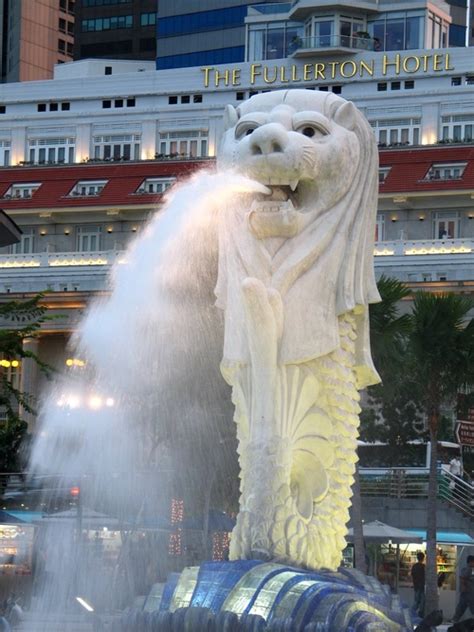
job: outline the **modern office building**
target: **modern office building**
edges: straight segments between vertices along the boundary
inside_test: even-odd
[[[158,11],[157,69],[229,63],[265,59],[278,59],[294,54],[303,55],[303,43],[311,50],[318,49],[319,56],[331,47],[333,54],[338,47],[366,50],[403,50],[448,46],[448,25],[452,25],[449,34],[449,46],[465,46],[469,17],[468,0],[435,0],[429,4],[415,0],[358,0],[354,2],[306,1],[254,3],[231,0],[191,0],[185,3],[177,3],[171,0],[160,0]]]
[[[0,0],[1,42],[1,82],[13,82],[52,79],[54,65],[72,60],[74,33],[74,0],[41,0],[41,2],[32,2],[28,0]]]
[[[158,0],[76,0],[76,21],[74,51],[74,59],[113,57],[117,59],[152,60],[156,59],[156,24]]]
[[[474,284],[474,70],[471,49],[447,46],[451,19],[445,2],[407,2],[399,15],[380,14],[385,2],[327,3],[325,15],[321,16],[321,2],[297,0],[282,15],[281,4],[248,7],[244,61],[156,70],[154,61],[92,59],[57,65],[53,81],[6,84],[0,87],[0,205],[24,230],[20,243],[0,254],[0,296],[27,296],[47,288],[46,305],[68,317],[50,322],[37,344],[41,358],[58,365],[66,359],[66,341],[90,298],[107,289],[107,273],[150,214],[159,212],[164,190],[178,178],[203,166],[212,166],[222,131],[222,115],[226,104],[236,105],[253,94],[274,89],[301,88],[333,92],[355,102],[369,120],[380,147],[380,198],[377,222],[376,271],[395,274],[412,286],[470,292]],[[288,55],[286,43],[293,40],[295,21],[305,26]],[[22,367],[24,383],[36,389],[29,367]],[[374,50],[376,38],[381,50]],[[211,10],[211,2],[202,7]]]

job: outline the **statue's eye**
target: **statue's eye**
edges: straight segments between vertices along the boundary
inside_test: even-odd
[[[309,138],[319,139],[327,135],[329,132],[325,129],[319,126],[305,124],[298,128],[296,131]]]
[[[246,123],[244,122],[236,126],[235,133],[235,138],[239,140],[246,136],[251,135],[258,127],[258,125],[254,123]]]

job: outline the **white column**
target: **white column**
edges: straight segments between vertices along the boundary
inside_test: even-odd
[[[147,120],[142,122],[141,147],[140,156],[142,160],[154,159],[155,153],[159,153],[159,149],[157,145],[157,120]]]
[[[38,397],[37,389],[38,385],[38,366],[33,358],[26,357],[22,359],[21,374],[21,385],[20,389],[24,396],[28,397],[30,406],[35,408]],[[39,341],[37,338],[25,338],[23,341],[23,350],[38,355]],[[19,416],[26,421],[28,425],[28,432],[32,432],[34,429],[36,418],[34,414],[28,412],[22,407],[20,407]]]

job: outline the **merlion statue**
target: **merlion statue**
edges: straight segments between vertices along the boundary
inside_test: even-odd
[[[225,338],[221,371],[232,388],[241,469],[240,510],[231,541],[230,559],[269,559],[309,568],[338,568],[344,546],[355,463],[360,409],[358,390],[379,381],[370,356],[367,305],[379,300],[373,273],[373,255],[378,179],[378,156],[374,136],[368,123],[354,105],[331,93],[306,90],[284,90],[257,95],[237,107],[227,106],[223,139],[217,167],[236,170],[267,186],[269,191],[222,210],[219,222],[219,264],[216,290],[217,304],[225,313]]]

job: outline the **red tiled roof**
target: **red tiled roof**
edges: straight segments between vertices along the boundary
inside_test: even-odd
[[[161,198],[161,194],[151,195],[134,193],[145,178],[158,177],[172,177],[183,178],[200,169],[210,166],[214,163],[207,160],[183,161],[151,161],[123,163],[109,163],[43,167],[13,167],[0,169],[0,206],[7,211],[14,209],[53,209],[59,207],[67,207],[114,206],[154,204]],[[98,196],[70,197],[69,193],[77,182],[85,180],[108,180],[107,184]],[[41,183],[41,185],[31,198],[23,198],[1,199],[13,183]]]
[[[443,146],[397,150],[380,150],[380,167],[392,167],[379,189],[380,193],[423,192],[455,190],[465,190],[474,189],[474,146],[464,145],[457,146]],[[457,162],[468,162],[461,179],[453,180],[424,180],[428,171],[433,164],[455,163]]]

